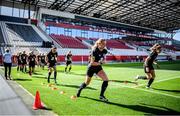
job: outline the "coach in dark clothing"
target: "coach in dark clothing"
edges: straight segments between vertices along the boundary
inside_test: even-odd
[[[6,49],[5,53],[3,55],[3,59],[5,71],[5,77],[7,81],[8,77],[7,79],[8,76],[11,81],[11,76],[10,78],[11,72],[12,62],[11,57],[12,59],[12,56],[8,49]],[[7,73],[8,73],[8,74],[7,75]]]

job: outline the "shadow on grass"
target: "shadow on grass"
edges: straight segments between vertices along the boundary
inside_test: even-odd
[[[64,72],[63,70],[57,70],[57,72],[65,73]]]
[[[77,85],[73,85],[61,84],[63,85],[59,85],[61,86],[74,88],[79,88],[79,86]],[[87,87],[84,89],[96,90],[98,89],[96,89],[91,87]]]
[[[35,72],[32,74],[37,75],[42,75],[44,74]]]
[[[152,114],[161,115],[165,114],[163,115],[177,114],[175,115],[180,114],[180,112],[178,112],[174,110],[167,108],[163,107],[153,108],[153,106],[147,105],[146,104],[142,105],[128,105],[112,102],[108,101],[110,102],[104,102],[106,104],[111,105],[117,106],[133,110],[143,112],[146,114],[144,115],[150,115]],[[82,96],[81,98],[83,98],[96,101],[98,102],[102,102],[104,101],[101,101],[101,100],[89,97]],[[167,110],[165,110],[159,109],[159,108],[163,108]]]
[[[82,76],[86,76],[86,74],[78,74],[74,72],[70,72],[66,74],[75,75]]]
[[[180,93],[180,90],[171,90],[163,89],[153,88],[151,88],[155,90],[164,91],[171,92]]]
[[[155,105],[151,105],[142,103],[142,105],[152,107],[162,108],[167,110],[169,113],[167,114],[176,114],[174,115],[180,114],[180,112],[176,111],[166,107]]]
[[[127,84],[128,83],[137,85],[137,82],[125,80],[109,80],[109,82],[114,82],[123,83]]]
[[[16,78],[12,80],[16,81],[32,81],[32,79],[19,78]]]
[[[32,75],[33,78],[38,78],[47,79],[47,77],[42,75],[43,76],[36,75]]]
[[[123,80],[109,80],[109,82],[114,82],[121,83],[128,84],[128,83],[137,85],[138,83],[133,81]],[[96,79],[94,80],[103,81],[100,79]]]
[[[40,110],[46,110],[51,111],[53,109],[45,107],[44,107]]]

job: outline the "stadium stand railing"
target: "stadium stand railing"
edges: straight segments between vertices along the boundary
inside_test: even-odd
[[[38,30],[49,40],[47,41],[51,41],[55,44],[54,45],[60,48],[63,48],[54,40],[52,40],[54,39],[50,37],[43,29],[43,23],[39,22],[37,26]]]
[[[0,25],[2,34],[4,36],[1,36],[5,39],[3,39],[5,44],[9,43],[9,39],[8,36],[7,31],[4,30],[6,30],[6,26],[4,22],[2,21],[0,21]]]
[[[2,45],[5,44],[5,43],[2,31],[1,27],[1,23],[0,26],[0,46],[4,46]]]

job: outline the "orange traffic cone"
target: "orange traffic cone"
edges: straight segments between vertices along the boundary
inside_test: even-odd
[[[60,94],[65,94],[65,92],[63,91],[61,91]]]
[[[77,96],[73,95],[71,97],[72,100],[76,100]]]
[[[58,88],[54,87],[53,86],[52,90],[58,90]]]
[[[36,91],[35,102],[34,100],[33,109],[35,110],[44,108],[44,107],[41,102],[40,97],[39,91]]]

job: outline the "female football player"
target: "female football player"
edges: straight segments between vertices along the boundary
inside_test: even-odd
[[[106,45],[106,41],[102,39],[98,39],[92,49],[91,55],[90,62],[88,66],[86,75],[85,82],[81,84],[81,85],[77,93],[77,97],[79,97],[81,93],[82,89],[83,89],[90,83],[91,79],[94,74],[94,73],[98,75],[96,76],[99,76],[103,81],[100,94],[100,100],[104,101],[108,101],[104,95],[104,91],[105,92],[108,85],[108,78],[102,67],[102,64],[106,63],[105,62],[105,58],[104,60],[106,53],[107,55]]]
[[[151,52],[149,56],[145,59],[144,66],[144,71],[146,74],[146,76],[139,76],[137,75],[135,79],[136,80],[141,79],[145,79],[143,80],[148,79],[149,81],[147,85],[146,88],[149,88],[153,82],[155,77],[155,73],[154,69],[153,64],[157,65],[158,69],[159,67],[159,66],[155,61],[155,60],[160,52],[161,52],[161,46],[159,44],[155,44],[151,49],[150,47]]]

